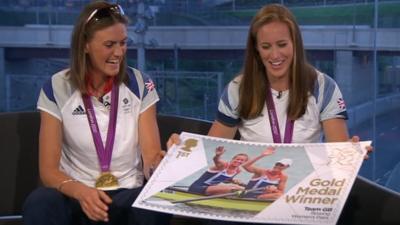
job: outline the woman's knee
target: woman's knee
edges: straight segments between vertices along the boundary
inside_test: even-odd
[[[47,211],[50,209],[56,209],[62,207],[63,207],[65,198],[61,193],[56,190],[52,188],[50,188],[40,187],[35,190],[29,194],[24,203],[23,208],[23,215],[31,213],[29,212],[36,213],[40,213],[40,211]]]

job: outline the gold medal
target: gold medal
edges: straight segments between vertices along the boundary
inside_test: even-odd
[[[96,181],[95,186],[98,189],[105,190],[109,190],[117,188],[119,186],[117,177],[116,177],[109,172],[102,172]]]

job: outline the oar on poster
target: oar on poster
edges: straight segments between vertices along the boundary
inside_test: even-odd
[[[180,203],[185,203],[189,202],[206,200],[218,198],[225,197],[229,197],[234,196],[241,197],[249,193],[265,189],[265,187],[259,187],[261,188],[257,188],[245,190],[236,190],[232,192],[221,194],[214,195],[201,197],[189,199],[173,201],[171,203],[175,204]]]

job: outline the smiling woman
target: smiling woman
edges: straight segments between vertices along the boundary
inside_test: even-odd
[[[126,26],[123,24],[119,23],[98,31],[88,42],[85,47],[85,52],[88,56],[89,62],[88,67],[88,71],[86,76],[89,81],[88,92],[97,97],[100,97],[104,95],[104,87],[113,82],[111,82],[118,74],[121,66],[120,65],[123,61],[127,48],[126,42],[127,38],[127,33]]]
[[[345,141],[349,140],[346,122],[347,114],[341,91],[335,81],[309,64],[307,60],[300,30],[295,18],[287,7],[277,4],[270,4],[261,8],[252,19],[248,35],[245,58],[242,71],[229,83],[222,94],[218,107],[217,116],[208,134],[212,136],[232,139],[238,130],[242,140],[255,142],[274,143],[313,143],[325,141],[332,142]],[[271,153],[267,152],[243,164],[244,168],[249,172],[255,174],[245,188],[251,188],[266,187],[265,191],[252,193],[251,197],[262,199],[276,199],[283,195],[288,177],[283,171],[291,165],[291,158],[276,163],[272,169],[254,167],[253,163]],[[214,222],[218,224],[232,224],[230,223]],[[353,139],[358,140],[358,136]]]
[[[39,169],[41,180],[45,187],[39,188],[30,194],[25,202],[23,215],[25,224],[47,224],[51,221],[56,224],[91,224],[95,221],[110,224],[168,224],[170,216],[140,209],[133,209],[131,205],[139,193],[144,182],[144,177],[149,177],[149,171],[158,165],[162,155],[156,118],[156,103],[159,99],[156,91],[150,77],[133,68],[127,67],[126,62],[128,20],[120,6],[102,1],[96,1],[86,6],[80,15],[72,33],[71,44],[71,60],[70,67],[55,74],[42,87],[37,106],[40,111],[41,117],[39,144]]]
[[[208,135],[227,138],[232,138],[238,129],[240,133],[242,140],[271,143],[298,143],[321,142],[323,136],[328,141],[345,141],[349,140],[346,124],[347,115],[346,108],[338,104],[343,101],[342,94],[335,81],[309,64],[307,60],[300,30],[295,18],[287,7],[277,4],[270,4],[261,8],[252,19],[248,35],[245,60],[242,71],[229,83],[222,94],[219,105],[216,119]]]

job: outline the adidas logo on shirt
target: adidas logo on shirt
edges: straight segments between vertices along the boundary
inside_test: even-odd
[[[85,110],[84,109],[80,104],[72,113],[72,115],[82,115],[86,114]]]

